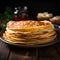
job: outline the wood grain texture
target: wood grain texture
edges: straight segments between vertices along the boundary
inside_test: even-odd
[[[29,48],[15,48],[17,49],[13,48],[11,51],[10,55],[9,60],[37,60],[37,54],[38,56],[37,49]]]
[[[42,48],[39,49],[39,54],[38,57],[39,55],[39,60],[59,60],[60,58],[59,54],[57,52],[56,45],[51,45],[53,46],[50,46]]]
[[[0,40],[0,60],[7,60],[8,58],[9,53],[9,49],[7,45]]]
[[[58,53],[60,57],[60,42],[57,44],[56,45],[57,53]]]

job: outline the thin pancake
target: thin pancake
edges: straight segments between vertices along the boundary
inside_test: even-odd
[[[54,31],[53,31],[49,33],[47,32],[48,33],[39,34],[35,33],[37,34],[8,34],[10,33],[5,32],[6,35],[10,37],[21,38],[47,38],[57,33]]]
[[[31,44],[35,45],[33,44],[40,44],[47,43],[53,41],[56,37],[56,35],[50,37],[45,39],[34,39],[30,41],[26,42],[28,41],[21,40],[17,40],[9,38],[7,38],[4,34],[4,38],[8,40],[7,41],[14,43],[26,44],[30,45]]]

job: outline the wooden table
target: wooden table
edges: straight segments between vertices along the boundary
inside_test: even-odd
[[[60,42],[50,46],[39,48],[29,48],[17,47],[11,46],[5,43],[0,40],[0,60],[60,60]]]

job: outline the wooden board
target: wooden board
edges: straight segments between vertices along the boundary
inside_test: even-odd
[[[38,55],[37,57],[38,54],[37,51],[38,53],[37,49],[29,48],[18,48],[16,49],[12,49],[9,59],[10,60],[37,60]]]
[[[59,60],[60,59],[60,55],[57,53],[58,51],[56,48],[56,44],[54,45],[42,48],[39,49],[39,53],[38,57],[39,55],[39,60]]]
[[[7,45],[0,40],[0,60],[7,60],[9,55],[10,50]]]

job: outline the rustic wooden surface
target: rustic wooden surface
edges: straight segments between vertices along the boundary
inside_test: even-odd
[[[60,42],[53,45],[41,48],[30,48],[16,47],[8,45],[0,40],[0,60],[60,60]]]

